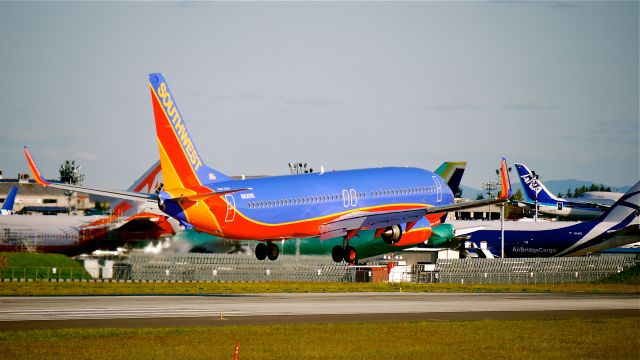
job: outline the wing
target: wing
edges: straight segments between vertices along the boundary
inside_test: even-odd
[[[376,229],[374,230],[384,229],[390,226],[400,224],[406,224],[405,231],[409,231],[421,217],[433,214],[438,214],[486,205],[500,203],[506,201],[503,199],[496,198],[439,206],[418,208],[414,209],[376,212],[356,212],[348,214],[325,224],[321,225],[320,230],[320,239],[324,240],[341,236],[353,237],[358,231],[363,230]]]
[[[24,145],[24,150],[32,175],[37,183],[41,185],[71,191],[75,191],[99,195],[128,200],[141,201],[150,201],[155,202],[158,198],[157,194],[140,193],[128,191],[112,190],[107,190],[88,187],[84,187],[72,184],[52,182],[45,180],[35,163],[27,147]]]
[[[320,239],[324,240],[341,236],[353,237],[359,230],[374,229],[383,229],[393,225],[405,223],[410,224],[414,224],[422,217],[426,215],[425,208],[418,208],[418,209],[375,212],[357,212],[351,213],[332,221],[321,225],[320,230]]]

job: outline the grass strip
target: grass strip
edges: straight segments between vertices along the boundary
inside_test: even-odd
[[[631,318],[508,321],[489,320],[479,321],[434,321],[412,322],[308,324],[146,329],[73,329],[0,332],[0,359],[74,359],[78,358],[107,359],[231,359],[236,341],[240,342],[240,359],[447,359],[578,359],[637,359],[640,347],[640,317]]]
[[[20,278],[29,279],[90,279],[90,275],[86,271],[80,262],[61,254],[49,254],[18,252],[0,252],[0,257],[6,257],[6,268],[0,268],[0,279]]]
[[[474,293],[489,292],[569,292],[592,293],[640,293],[640,285],[599,283],[593,284],[502,284],[471,285],[438,283],[432,284],[398,283],[327,283],[305,282],[206,283],[95,283],[72,282],[64,283],[41,281],[33,282],[0,282],[0,296],[99,295],[189,295],[222,294],[261,293],[317,293],[340,292],[468,292]]]

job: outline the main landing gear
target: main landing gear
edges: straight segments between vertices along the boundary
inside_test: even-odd
[[[268,257],[272,261],[277,259],[279,255],[279,249],[276,245],[269,241],[266,243],[260,243],[256,246],[255,251],[256,258],[259,260],[263,260]]]
[[[344,260],[344,261],[352,265],[355,261],[357,256],[355,248],[348,245],[349,239],[350,239],[357,234],[356,230],[344,236],[343,246],[336,245],[332,250],[332,258],[334,262],[338,263]],[[399,242],[402,237],[403,231],[399,224],[395,224],[385,228],[381,228],[376,230],[375,238],[380,237],[386,244],[393,245]]]
[[[351,246],[345,246],[347,247],[335,246],[332,250],[332,258],[334,262],[339,263],[344,261],[350,264],[354,263],[356,259],[356,249]]]

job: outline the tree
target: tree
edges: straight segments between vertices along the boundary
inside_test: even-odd
[[[523,193],[521,189],[519,187],[518,190],[514,193],[512,195],[509,200],[514,201],[519,201],[524,199]]]
[[[476,200],[480,200],[484,199],[484,197],[482,193],[478,193],[476,199]]]
[[[603,184],[595,185],[597,184],[592,184],[589,186],[584,185],[575,189],[573,193],[572,193],[570,189],[568,189],[567,198],[576,198],[581,197],[584,193],[594,191],[605,191],[610,192],[611,188],[606,186]]]
[[[70,161],[66,160],[64,164],[61,165],[59,169],[60,181],[64,183],[72,184],[76,185],[80,185],[84,179],[84,174],[79,173],[80,166],[75,165],[75,160]]]

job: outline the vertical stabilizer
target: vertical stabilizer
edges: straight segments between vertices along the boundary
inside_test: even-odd
[[[453,194],[457,197],[460,191],[460,186],[461,180],[465,170],[467,162],[445,162],[434,172],[444,179],[447,183]]]
[[[164,179],[165,189],[171,189],[184,188],[193,189],[205,184],[229,180],[227,176],[205,165],[201,156],[197,150],[187,129],[186,124],[180,113],[169,88],[163,75],[159,73],[149,74],[151,97],[154,114],[161,166]]]
[[[553,195],[535,175],[523,164],[516,163],[515,166],[518,173],[521,185],[525,193],[526,199],[532,202],[536,201],[544,203],[553,203],[565,200],[561,199]]]
[[[619,199],[608,209],[599,218],[600,221],[621,222],[631,217],[637,219],[640,214],[640,181],[633,186]]]
[[[511,196],[511,185],[508,173],[508,167],[504,156],[501,161],[500,169],[501,187],[501,191],[497,198],[501,199],[506,200]]]
[[[12,214],[15,202],[16,195],[18,190],[18,185],[14,185],[11,189],[7,197],[6,198],[2,207],[0,210],[0,215],[8,215]]]

